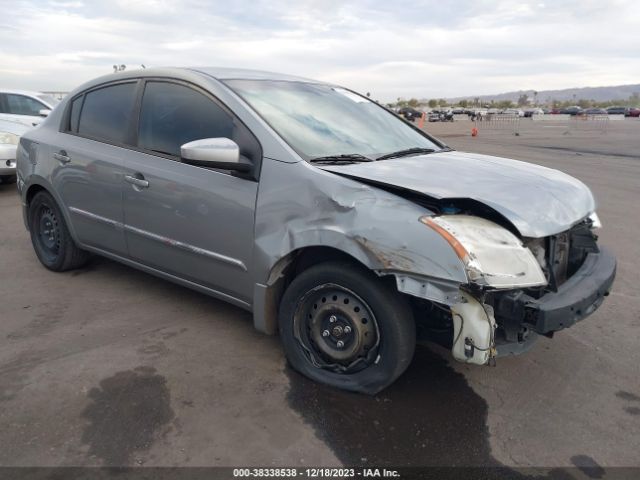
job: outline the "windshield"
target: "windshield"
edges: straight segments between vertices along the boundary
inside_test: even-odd
[[[59,103],[59,100],[53,96],[48,94],[42,94],[38,95],[39,100],[40,99],[52,107],[53,107]]]
[[[345,89],[327,85],[285,81],[245,80],[227,80],[227,84],[256,110],[282,137],[285,141],[305,159],[338,155],[358,154],[373,158],[396,151],[414,148],[438,150],[443,148],[408,125],[394,114],[381,107],[376,103]]]

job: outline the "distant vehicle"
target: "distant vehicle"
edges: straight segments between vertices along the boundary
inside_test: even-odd
[[[627,117],[640,117],[640,108],[633,107],[633,108],[628,109],[627,113],[624,115]]]
[[[552,114],[560,114],[562,113],[562,109],[555,107],[556,108],[552,108],[550,112]]]
[[[453,112],[446,110],[434,110],[428,114],[428,122],[444,122],[448,121],[452,122],[454,121]]]
[[[524,111],[524,117],[531,117],[535,115],[542,115],[545,113],[543,109],[539,108],[532,108]]]
[[[561,110],[560,113],[563,114],[568,114],[573,116],[581,114],[582,110],[582,108],[578,106],[572,106]]]
[[[610,115],[626,115],[630,108],[626,107],[614,106],[606,109],[607,113]]]
[[[487,114],[499,114],[500,112],[501,111],[497,108],[490,108],[487,110]]]
[[[520,109],[506,109],[501,113],[511,115],[516,115],[520,117],[524,117],[525,115],[524,111]]]
[[[16,121],[30,127],[36,126],[48,115],[59,102],[56,98],[51,95],[39,92],[19,90],[14,90],[0,89],[0,119]]]
[[[606,110],[602,108],[590,108],[585,110],[583,114],[588,115],[606,115],[608,114],[607,110]]]
[[[0,119],[0,181],[4,184],[15,181],[16,161],[17,147],[20,137],[31,128],[21,123],[10,120]]]
[[[406,119],[412,122],[421,117],[423,113],[424,112],[422,112],[411,107],[402,107],[398,112],[398,114],[402,116]]]

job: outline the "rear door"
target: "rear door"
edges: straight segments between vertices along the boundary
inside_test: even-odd
[[[61,195],[65,207],[69,210],[73,227],[81,243],[126,257],[127,251],[124,234],[122,202],[124,159],[129,152],[133,129],[133,116],[138,82],[134,80],[99,87],[78,96],[71,101],[62,128],[63,132],[55,137],[59,142],[51,146],[51,154],[55,165],[52,176],[52,181],[57,192]]]
[[[249,303],[253,288],[249,273],[253,251],[254,211],[258,185],[254,175],[242,175],[185,164],[180,161],[180,146],[189,141],[206,138],[227,137],[239,144],[241,155],[254,164],[256,170],[261,158],[259,143],[242,123],[227,109],[208,93],[189,84],[159,80],[148,80],[145,85],[140,107],[137,145],[139,151],[127,156],[125,165],[126,173],[124,193],[124,217],[130,258],[144,264]]]

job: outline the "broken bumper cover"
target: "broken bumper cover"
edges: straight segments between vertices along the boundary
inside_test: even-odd
[[[616,274],[616,260],[613,254],[607,249],[601,247],[600,252],[588,254],[579,270],[559,287],[556,292],[550,292],[537,299],[520,292],[502,298],[498,307],[501,316],[511,317],[511,321],[518,319],[539,334],[547,334],[569,327],[593,313],[602,303],[604,299],[609,293]]]

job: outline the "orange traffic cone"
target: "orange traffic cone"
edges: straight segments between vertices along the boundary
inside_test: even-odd
[[[473,129],[472,127],[471,133],[472,137],[474,137],[478,136],[478,129],[474,127]]]
[[[426,115],[425,112],[423,112],[420,118],[418,125],[420,129],[422,129],[424,128],[425,118]]]

